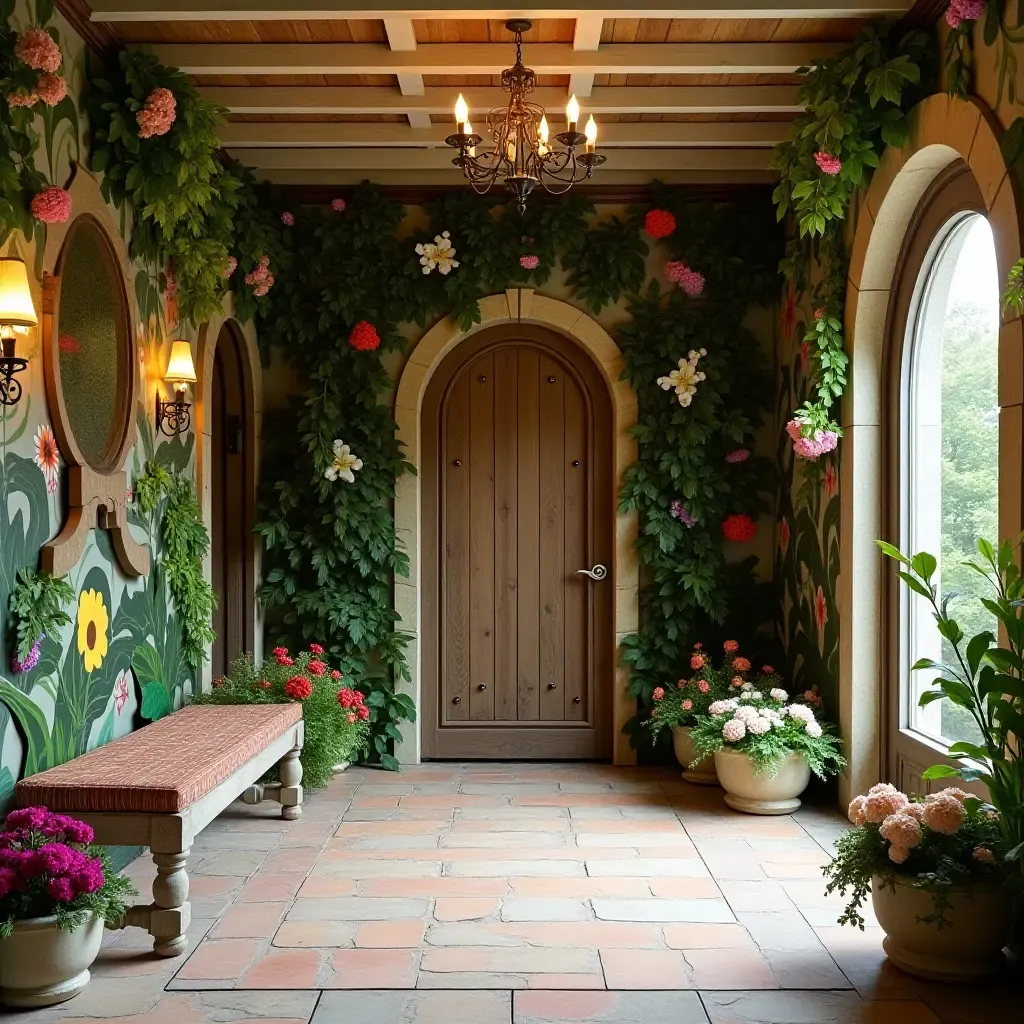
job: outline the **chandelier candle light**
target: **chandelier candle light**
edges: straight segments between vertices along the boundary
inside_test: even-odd
[[[567,130],[551,137],[545,109],[526,99],[536,86],[536,74],[522,63],[522,35],[533,24],[524,18],[506,21],[506,28],[515,35],[516,61],[514,67],[502,71],[502,89],[509,94],[508,106],[491,110],[487,115],[487,127],[493,141],[493,147],[477,153],[483,138],[473,132],[467,103],[461,93],[455,105],[456,132],[445,139],[446,143],[460,152],[453,160],[479,195],[488,192],[500,175],[511,193],[515,196],[520,213],[524,213],[527,197],[539,184],[551,194],[560,194],[591,175],[594,168],[607,159],[596,152],[597,126],[591,115],[582,134],[578,131],[580,108],[574,95],[566,106]]]

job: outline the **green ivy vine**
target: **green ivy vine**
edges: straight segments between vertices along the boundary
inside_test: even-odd
[[[848,358],[843,349],[842,325],[847,259],[843,225],[858,189],[866,185],[886,146],[903,146],[907,137],[906,113],[925,90],[922,69],[929,70],[930,40],[926,33],[914,31],[900,36],[886,26],[871,22],[848,48],[810,68],[799,69],[807,76],[799,94],[806,111],[793,122],[788,139],[776,147],[772,164],[782,178],[773,195],[779,220],[791,214],[795,220],[797,237],[791,240],[781,267],[793,291],[810,291],[817,314],[803,340],[811,342],[817,397],[794,412],[807,437],[821,431],[841,432],[831,411],[845,389]]]

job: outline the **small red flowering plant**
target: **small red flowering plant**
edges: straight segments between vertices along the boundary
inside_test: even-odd
[[[217,681],[210,691],[193,697],[192,704],[245,704],[298,703],[302,705],[305,730],[305,741],[300,759],[303,769],[303,785],[311,789],[322,788],[330,779],[336,764],[355,759],[368,745],[370,711],[361,692],[347,685],[340,670],[331,665],[322,645],[314,643],[305,651],[293,652],[277,646],[257,669],[251,656],[244,655],[234,662],[227,676]]]
[[[736,641],[726,641],[724,658],[717,668],[711,656],[700,643],[695,644],[689,660],[690,676],[658,687],[653,692],[653,705],[648,723],[655,738],[665,729],[693,726],[701,715],[705,715],[711,703],[729,697],[731,680],[735,674],[732,668],[732,662],[739,648]]]
[[[0,939],[9,938],[18,921],[53,916],[59,928],[71,931],[83,925],[90,913],[112,924],[123,917],[129,902],[139,895],[130,880],[112,871],[103,849],[91,846],[94,836],[90,826],[74,818],[52,813],[44,807],[29,807],[8,813],[0,832]]]

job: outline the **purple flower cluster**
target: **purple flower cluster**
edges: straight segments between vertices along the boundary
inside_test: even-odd
[[[676,499],[671,504],[670,511],[672,516],[683,523],[686,527],[691,528],[698,522],[690,513],[680,500]]]
[[[38,910],[40,903],[70,903],[80,896],[95,892],[103,887],[105,882],[102,861],[82,848],[92,842],[94,835],[92,828],[81,821],[51,812],[42,807],[30,807],[9,812],[0,833],[0,903],[11,894],[23,894]]]
[[[35,640],[29,652],[23,661],[19,660],[16,655],[12,655],[11,662],[12,671],[16,674],[32,671],[38,663],[40,656],[42,643],[45,639],[45,633],[41,633]]]

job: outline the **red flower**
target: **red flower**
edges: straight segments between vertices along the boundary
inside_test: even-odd
[[[363,704],[363,696],[361,692],[350,688],[345,687],[338,691],[338,702],[341,707],[347,709],[358,707]]]
[[[701,642],[696,642],[693,646],[694,650],[698,650],[702,649],[702,645],[703,646]]]
[[[663,687],[658,687],[654,689],[652,694],[653,700],[658,701],[662,700],[665,695],[665,691]]]
[[[834,462],[830,461],[826,464],[824,476],[824,482],[826,493],[830,498],[835,496],[838,490],[838,480]]]
[[[324,648],[320,645],[316,643],[311,643],[309,647],[310,654],[311,653],[319,655],[325,653]]]
[[[358,708],[358,716],[360,720],[364,720],[368,719],[369,715],[369,709],[364,705],[360,704]]]
[[[770,665],[764,664],[761,669],[762,673],[767,674],[774,674],[774,668]]]
[[[814,610],[816,623],[819,631],[823,629],[828,619],[828,614],[827,603],[821,586],[819,584],[815,597]]]
[[[744,672],[749,671],[751,664],[747,658],[743,657],[735,657],[732,662],[732,669],[737,672]]]
[[[652,209],[645,216],[645,232],[651,237],[657,239],[666,237],[674,232],[676,228],[676,220],[673,214],[668,211],[660,209]]]
[[[723,650],[728,653],[734,653],[739,650],[739,645],[737,641],[733,640],[728,640],[723,643]]]
[[[285,694],[289,697],[295,700],[304,700],[312,694],[313,690],[313,685],[309,680],[299,674],[290,678],[285,685]]]
[[[347,717],[349,724],[354,724],[356,720],[356,714],[350,712]]]
[[[703,655],[694,653],[690,658],[690,665],[693,670],[698,670],[703,667],[705,663],[705,659]]]
[[[318,676],[323,675],[326,670],[326,666],[322,661],[315,659],[308,661],[307,669],[311,675]]]
[[[784,555],[788,548],[790,537],[790,530],[788,520],[784,517],[781,521],[779,529],[779,536],[781,549]]]
[[[336,670],[332,670],[330,674],[332,679],[337,680],[342,679],[342,674],[339,670],[335,669]]]
[[[378,332],[372,324],[366,321],[361,321],[354,326],[349,336],[349,343],[355,349],[361,351],[373,351],[380,347],[380,338]]]
[[[273,648],[272,653],[275,657],[283,657],[288,655],[288,649],[279,645],[278,647]]]
[[[291,657],[285,656],[278,656],[276,659],[277,663],[282,666],[290,666],[294,665],[294,661]]]
[[[722,521],[721,528],[723,535],[727,540],[742,543],[746,543],[754,539],[757,533],[757,526],[754,520],[749,516],[741,514],[732,514]]]
[[[267,680],[261,680],[258,684],[259,687],[265,690],[270,689],[271,683]]]

